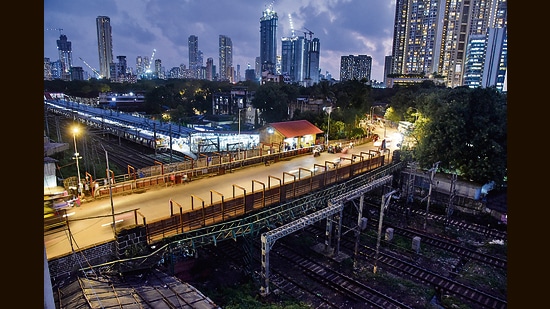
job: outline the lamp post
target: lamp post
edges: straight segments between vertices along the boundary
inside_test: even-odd
[[[373,118],[373,110],[375,107],[376,106],[371,106],[370,109],[370,120],[372,125],[374,123]]]
[[[329,145],[329,140],[330,122],[330,117],[332,110],[332,106],[327,106],[322,109],[328,113],[327,131],[327,136],[326,140],[327,148]]]
[[[238,134],[240,137],[241,127],[241,113],[244,108],[238,108]]]
[[[72,131],[73,131],[74,150],[75,154],[76,163],[77,173],[77,182],[78,180],[77,187],[77,193],[79,197],[81,194],[81,182],[79,166],[79,154],[77,148],[76,139],[76,135],[79,131],[79,129],[78,127],[74,127]]]
[[[110,169],[109,166],[108,153],[106,149],[104,148],[102,144],[101,145],[101,146],[105,153],[106,165],[106,175],[108,180],[109,188],[110,201],[112,220],[112,227],[115,238],[116,236],[116,227],[114,208],[112,192],[112,183],[111,176],[109,173]]]

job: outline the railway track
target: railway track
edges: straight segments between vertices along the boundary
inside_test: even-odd
[[[413,308],[382,293],[362,282],[334,269],[324,261],[325,257],[319,260],[298,251],[287,245],[282,241],[278,241],[276,247],[271,252],[273,256],[270,279],[270,283],[274,286],[278,293],[284,293],[298,300],[308,299],[308,304],[315,308],[381,308],[385,309],[400,308]],[[237,247],[234,242],[220,242],[215,250],[210,248],[209,252],[225,259],[229,259],[237,265],[242,265],[243,256],[242,249]],[[260,244],[258,240],[252,244],[256,250],[260,250]],[[260,263],[259,254],[255,261],[256,265]],[[309,280],[304,280],[305,275]]]
[[[386,309],[397,308],[413,308],[389,296],[384,294],[373,288],[327,265],[316,260],[305,254],[301,253],[282,242],[280,242],[278,246],[274,246],[271,252],[277,254],[278,257],[284,259],[294,267],[298,268],[304,274],[316,282],[336,292],[340,293],[353,301],[353,307],[358,306],[362,308],[382,308]]]
[[[177,152],[163,149],[156,151],[146,146],[118,137],[99,129],[90,127],[86,127],[86,135],[79,138],[78,147],[80,154],[86,156],[81,163],[85,164],[87,159],[95,164],[101,163],[105,165],[105,153],[104,148],[107,151],[111,170],[116,166],[119,171],[127,171],[130,166],[136,170],[148,167],[153,166],[159,163],[166,164],[184,161],[188,159],[185,155]],[[68,132],[70,132],[70,128],[74,123],[72,120],[64,118],[47,117],[49,127],[65,134],[64,140],[69,141],[73,138]],[[103,171],[101,176],[97,175],[99,178],[103,177]]]
[[[381,250],[378,254],[377,262],[380,268],[384,268],[384,271],[425,284],[439,293],[451,294],[472,304],[472,308],[489,308],[502,309],[507,308],[507,301],[497,296],[492,295],[466,284],[458,282],[443,274],[439,274],[409,261],[409,255],[401,256],[396,253],[390,253],[389,250]],[[376,257],[376,250],[366,245],[359,245],[358,256],[363,257],[356,260],[360,261],[374,261]],[[340,241],[341,251],[353,255],[355,244],[355,240],[350,239],[350,237],[342,237]],[[314,235],[314,238],[324,237],[324,229],[311,226],[305,229],[305,231]]]
[[[340,239],[341,253],[357,259],[358,263],[353,270],[342,266],[343,262],[335,263],[333,259],[314,251],[309,245],[295,250],[285,243],[292,243],[292,239],[313,239],[318,243],[325,238],[326,227],[313,225],[293,234],[295,237],[286,237],[278,241],[271,250],[270,284],[274,287],[271,291],[287,294],[298,300],[306,299],[314,308],[346,308],[350,307],[381,308],[420,308],[413,303],[411,295],[387,293],[381,291],[392,291],[391,286],[380,289],[371,285],[375,278],[368,275],[357,273],[356,269],[371,269],[376,256],[381,273],[416,283],[415,288],[427,292],[434,291],[436,299],[441,300],[442,295],[451,296],[462,304],[470,308],[487,308],[502,309],[507,308],[506,296],[502,296],[501,291],[486,288],[478,283],[462,277],[462,266],[469,262],[494,268],[496,272],[506,273],[507,259],[482,253],[463,246],[459,240],[440,235],[427,233],[412,229],[394,226],[394,234],[406,238],[421,237],[425,252],[432,252],[432,248],[438,249],[436,255],[451,259],[456,265],[441,267],[442,262],[433,260],[427,255],[416,253],[409,249],[392,247],[391,241],[384,241],[377,256],[372,239],[367,242],[371,245],[360,245],[355,256],[355,237],[350,233],[344,233]],[[251,250],[236,247],[234,242],[219,242],[216,251],[224,255],[226,260],[231,260],[249,271],[260,268],[260,245],[258,240],[246,246],[253,245],[255,253],[251,254]],[[452,227],[458,227],[489,238],[507,235],[498,231],[490,232],[489,228],[457,220],[446,221]],[[358,219],[344,212],[343,224],[349,226]],[[387,215],[388,222],[397,220],[395,215]],[[369,226],[377,226],[377,221],[369,218]],[[432,220],[440,220],[440,216],[434,215]],[[393,225],[385,223],[386,228]]]
[[[438,238],[430,236],[429,234],[398,227],[390,225],[387,227],[392,227],[397,234],[412,240],[414,237],[418,236],[422,238],[422,243],[433,247],[438,248],[457,255],[466,260],[474,260],[496,268],[507,269],[507,260],[502,258],[480,252],[476,250],[470,249],[447,240],[438,239]]]
[[[488,266],[506,270],[508,261],[504,258],[488,254],[466,247],[459,241],[455,239],[440,235],[427,233],[418,229],[398,226],[392,222],[391,218],[386,217],[384,224],[385,228],[392,228],[394,231],[394,235],[398,235],[411,240],[415,237],[420,237],[423,244],[455,254],[465,261],[474,261],[482,263]],[[481,235],[488,238],[495,238],[505,240],[507,235],[502,231],[495,230],[472,223],[456,220],[446,220],[445,216],[432,215],[432,220],[438,221],[443,223],[448,227],[452,227],[456,229],[461,229]],[[378,227],[378,213],[368,221],[372,229],[376,230]],[[368,203],[369,206],[378,211],[380,206]],[[425,213],[420,211],[415,211],[416,215],[423,217]]]
[[[401,275],[424,281],[427,284],[434,287],[438,290],[455,296],[481,306],[480,308],[489,308],[502,309],[507,308],[507,300],[495,296],[479,290],[474,287],[464,284],[405,261],[400,258],[387,253],[379,254],[378,262],[392,268],[396,272],[401,274]],[[375,250],[364,246],[360,254],[370,258],[375,257]]]

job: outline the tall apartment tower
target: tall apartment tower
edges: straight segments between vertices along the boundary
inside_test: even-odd
[[[233,67],[232,60],[233,62],[232,51],[232,40],[227,36],[223,35],[219,35],[219,81],[228,81],[233,82]]]
[[[319,82],[320,78],[320,42],[318,38],[313,38],[309,43],[308,57],[308,61],[307,78],[309,80],[309,84],[306,86],[311,86],[314,84]]]
[[[389,81],[387,76],[391,73],[392,59],[391,55],[387,55],[389,56],[385,56],[384,69],[383,84],[384,82],[385,87],[389,87]]]
[[[293,34],[291,37],[282,37],[281,54],[281,73],[285,79],[291,82],[298,82],[296,58],[296,47],[298,42],[298,37]]]
[[[198,41],[198,37],[194,35],[190,35],[188,39],[189,59],[189,68],[191,75],[192,78],[198,78],[201,65],[199,65],[199,58]]]
[[[341,56],[340,73],[340,81],[353,80],[359,80],[365,79],[368,83],[371,79],[372,57],[365,55],[358,55],[356,56],[350,55],[348,56]]]
[[[110,23],[110,18],[106,16],[98,16],[96,19],[97,32],[98,44],[99,66],[99,70],[102,78],[110,79],[110,66],[113,61],[112,40],[112,31]]]
[[[296,36],[293,32],[291,37],[282,37],[281,60],[281,73],[288,82],[296,82],[306,87],[311,86],[315,83],[318,83],[320,78],[319,68],[320,52],[320,43],[318,38],[308,39],[304,36]]]
[[[145,67],[144,58],[143,60],[142,56],[137,56],[136,59],[136,74],[138,77],[139,79],[145,72]]]
[[[46,57],[44,57],[44,80],[53,80],[52,75],[52,68],[50,60],[50,58]]]
[[[429,75],[433,73],[444,76],[446,87],[457,87],[465,84],[464,76],[468,44],[472,35],[487,35],[488,28],[495,28],[505,26],[507,18],[506,0],[396,0],[396,7],[393,40],[392,61],[392,68],[391,73],[404,75],[408,74]]]
[[[214,70],[213,58],[209,57],[208,56],[206,63],[206,79],[210,81],[214,80],[215,73]]]
[[[67,36],[61,33],[59,40],[57,40],[57,47],[59,56],[59,60],[61,64],[61,79],[65,81],[70,81],[72,64],[72,51],[71,42],[67,40]]]
[[[259,73],[267,71],[272,74],[276,74],[277,54],[277,36],[276,34],[278,17],[276,12],[270,7],[264,10],[260,19],[260,59],[261,71]]]
[[[258,82],[261,78],[261,61],[259,56],[255,58],[254,67],[255,73],[255,77]]]
[[[505,80],[507,69],[507,27],[501,28],[490,28],[487,37],[487,42],[486,55],[483,68],[483,72],[481,82],[481,87],[489,87],[494,86],[501,91],[505,91]]]

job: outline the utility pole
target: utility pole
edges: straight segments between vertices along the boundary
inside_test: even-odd
[[[423,227],[425,231],[427,227],[427,222],[429,213],[430,201],[431,197],[432,187],[434,183],[434,177],[440,163],[440,161],[437,162],[433,164],[433,167],[427,172],[430,172],[430,182],[429,191],[427,197],[426,213],[425,216],[424,225]]]
[[[106,149],[104,148],[102,144],[101,145],[105,153],[106,163],[106,175],[108,180],[109,186],[110,204],[111,208],[112,222],[112,227],[115,238],[116,237],[116,233],[115,220],[114,208],[112,192],[112,181],[109,173],[110,169],[109,166],[108,153]]]
[[[454,203],[453,201],[456,195],[456,190],[457,174],[455,173],[454,172],[451,176],[451,182],[449,200],[448,205],[446,213],[447,219],[451,219],[450,218],[454,210]]]
[[[373,274],[377,272],[377,265],[379,253],[379,249],[380,245],[382,228],[384,213],[385,209],[387,208],[393,194],[394,194],[400,190],[396,189],[382,196],[382,200],[380,210],[380,214],[378,228],[378,232],[376,248],[375,259],[373,270]]]

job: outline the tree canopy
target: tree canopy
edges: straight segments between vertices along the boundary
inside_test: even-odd
[[[451,89],[422,94],[416,100],[424,116],[416,129],[420,132],[417,145],[414,151],[414,158],[425,168],[431,167],[433,163],[440,162],[440,167],[450,173],[456,173],[466,179],[484,184],[493,181],[499,185],[506,181],[507,169],[507,109],[506,96],[492,88],[475,88],[460,87]]]

